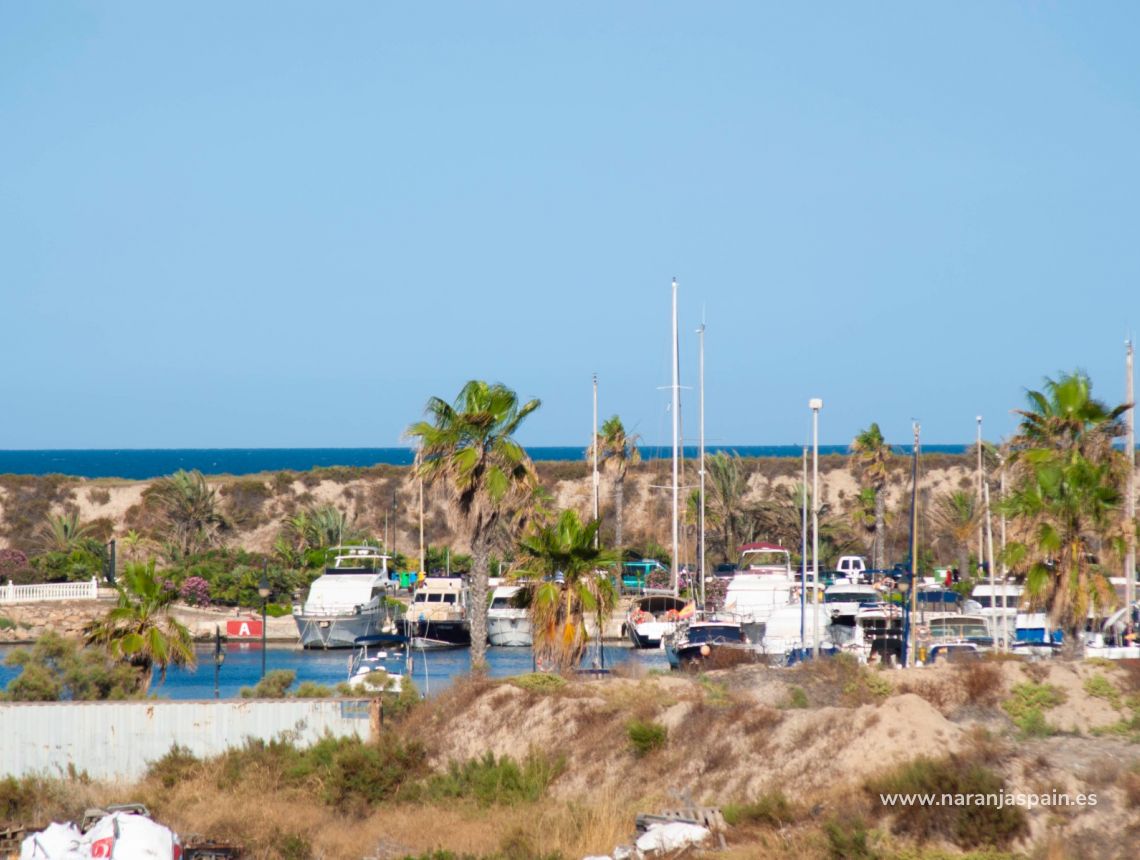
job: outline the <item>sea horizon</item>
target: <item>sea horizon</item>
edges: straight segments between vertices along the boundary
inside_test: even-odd
[[[319,447],[315,448],[138,448],[94,449],[0,449],[0,475],[39,475],[56,474],[86,479],[109,478],[132,480],[148,480],[171,474],[179,470],[197,470],[207,475],[246,475],[287,470],[301,472],[319,468],[365,468],[378,465],[408,466],[413,462],[414,449],[403,447],[366,448]],[[803,445],[718,445],[706,445],[707,454],[723,451],[746,457],[800,457]],[[585,446],[528,446],[527,452],[535,462],[569,462],[585,460]],[[961,454],[969,448],[964,444],[932,444],[923,446],[924,453]],[[671,447],[643,445],[640,450],[643,458],[649,460],[671,458]],[[848,445],[819,445],[820,455],[848,454]],[[685,458],[695,458],[699,453],[696,445],[684,445]],[[910,452],[909,446],[895,445],[894,449],[901,454]]]

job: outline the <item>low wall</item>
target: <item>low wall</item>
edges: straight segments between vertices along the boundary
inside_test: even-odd
[[[80,702],[72,703],[25,703],[0,705],[0,775],[67,774],[70,768],[99,780],[135,779],[144,775],[150,763],[164,756],[175,743],[200,757],[215,756],[251,737],[267,741],[284,735],[305,747],[324,736],[369,738],[374,718],[372,700],[334,699],[285,700]]]

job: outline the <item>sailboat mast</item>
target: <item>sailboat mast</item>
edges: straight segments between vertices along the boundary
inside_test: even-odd
[[[598,385],[596,372],[593,376],[593,429],[592,433],[593,465],[593,518],[596,522],[599,517],[599,478],[598,463],[599,459],[598,418]],[[594,542],[595,550],[599,545],[599,534],[595,531]]]
[[[705,603],[706,556],[705,515],[705,433],[704,342],[705,326],[703,322],[697,331],[699,338],[699,453],[699,545],[698,562],[700,570],[700,603],[703,608]]]
[[[674,277],[672,284],[672,402],[672,530],[671,586],[675,597],[679,592],[679,567],[678,563],[679,543],[679,416],[680,409],[679,398],[679,348],[677,302],[677,282]]]
[[[1126,438],[1128,471],[1126,490],[1126,520],[1127,551],[1125,568],[1126,588],[1126,603],[1129,613],[1128,619],[1131,623],[1131,608],[1136,596],[1135,587],[1136,565],[1136,524],[1135,453],[1136,449],[1135,430],[1135,406],[1127,412],[1127,434]],[[1133,372],[1134,361],[1132,341],[1130,337],[1126,343],[1126,403],[1135,404]]]
[[[905,658],[904,666],[913,665],[917,657],[916,650],[910,642],[916,640],[916,621],[918,573],[918,518],[917,497],[918,463],[920,436],[920,425],[917,421],[913,423],[914,439],[912,470],[912,487],[910,532],[911,578],[909,592],[910,605],[908,618],[910,630],[906,631],[908,640],[904,647]],[[991,583],[993,573],[991,568]]]

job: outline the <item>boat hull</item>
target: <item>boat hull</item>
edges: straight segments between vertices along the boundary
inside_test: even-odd
[[[762,656],[754,647],[743,644],[728,644],[694,643],[668,647],[666,656],[671,668],[692,671],[705,671],[761,662]]]
[[[663,637],[674,633],[676,626],[676,622],[668,621],[654,621],[637,624],[631,621],[627,621],[626,628],[628,637],[634,648],[643,649],[660,649]]]
[[[441,644],[434,647],[462,647],[471,645],[471,635],[467,620],[453,620],[441,621],[421,619],[415,620],[405,618],[403,624],[404,633],[411,640],[417,640],[421,643],[432,642]],[[420,644],[414,647],[424,647]]]
[[[498,617],[488,616],[488,638],[491,645],[499,647],[529,647],[533,645],[533,635],[530,620],[525,615],[514,617]]]
[[[380,611],[336,615],[307,615],[303,613],[295,614],[294,618],[303,648],[316,649],[353,648],[358,637],[374,635],[380,632]]]

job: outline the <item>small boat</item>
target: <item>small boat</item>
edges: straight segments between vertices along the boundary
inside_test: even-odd
[[[293,607],[293,616],[304,648],[351,648],[359,637],[394,631],[403,606],[397,601],[388,599],[392,588],[387,569],[388,556],[371,546],[336,546],[328,551],[330,559],[323,574],[311,584],[305,603]]]
[[[729,583],[724,600],[725,610],[738,616],[744,626],[745,633],[754,641],[758,642],[763,638],[766,621],[776,609],[792,602],[795,582],[791,571],[790,552],[784,547],[766,543],[751,543],[740,547],[741,555],[737,572]]]
[[[644,649],[661,648],[662,638],[676,629],[677,622],[687,614],[691,614],[693,607],[685,600],[671,595],[650,595],[634,599],[628,611],[625,624],[626,634],[635,648]]]
[[[500,586],[494,589],[487,615],[488,638],[491,646],[514,647],[530,647],[533,643],[532,629],[528,610],[513,603],[523,587],[516,585]]]
[[[471,642],[468,609],[469,592],[464,580],[459,577],[427,577],[415,589],[411,603],[402,620],[402,630],[414,649],[421,650],[467,647]]]
[[[354,651],[349,668],[348,686],[370,692],[381,691],[397,693],[401,691],[408,654],[406,637],[399,634],[378,634],[358,638],[354,644]]]
[[[671,668],[685,670],[700,670],[722,668],[758,662],[762,655],[749,640],[740,622],[727,618],[712,617],[704,620],[696,620],[683,624],[664,640],[666,656]]]

